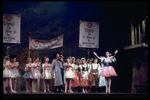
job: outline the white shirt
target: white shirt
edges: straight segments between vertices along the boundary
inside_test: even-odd
[[[98,74],[100,71],[100,66],[101,68],[100,64],[94,63],[92,63],[92,67],[90,63],[89,65],[88,63],[89,69],[88,73],[90,73],[93,66],[93,69],[98,69]]]

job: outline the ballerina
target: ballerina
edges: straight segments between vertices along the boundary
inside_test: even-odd
[[[27,59],[28,62],[25,66],[25,75],[24,73],[23,78],[27,79],[26,80],[26,88],[27,92],[29,92],[29,87],[30,89],[31,91],[32,87],[32,84],[31,86],[32,79],[32,77],[33,79],[31,70],[32,64],[32,59],[30,58]],[[30,88],[29,86],[28,88],[28,83],[30,83]]]
[[[99,57],[96,52],[93,52],[94,55],[101,60],[101,62],[105,63],[104,64],[104,67],[100,74],[100,76],[101,76],[105,77],[106,89],[106,93],[110,93],[111,81],[111,77],[117,76],[117,75],[113,67],[112,66],[112,62],[115,62],[116,60],[116,58],[115,57],[118,51],[119,50],[116,50],[114,56],[110,56],[110,53],[108,52],[106,52],[106,57]]]
[[[45,63],[42,64],[43,72],[41,77],[44,79],[44,92],[46,92],[46,85],[47,87],[47,91],[50,92],[51,92],[49,88],[50,86],[50,81],[53,77],[52,78],[50,67],[50,63],[47,62],[49,62],[49,58],[47,57],[44,58],[45,62]]]
[[[15,76],[11,70],[11,65],[10,61],[9,56],[5,56],[3,64],[3,69],[4,67],[3,74],[3,85],[4,93],[7,93],[6,89],[5,91],[6,85],[9,85],[10,88],[12,93],[16,93],[17,92],[13,90],[12,85],[12,77],[16,77]]]
[[[13,58],[11,65],[11,71],[12,71],[14,75],[14,77],[12,77],[13,81],[12,79],[14,86],[14,91],[16,91],[17,79],[19,77],[21,77],[21,75],[20,75],[18,70],[19,62],[16,62],[16,58],[17,57]]]
[[[73,91],[71,89],[71,82],[73,78],[74,80],[75,76],[75,75],[73,71],[72,70],[73,67],[71,66],[69,68],[68,66],[65,72],[66,83],[65,86],[65,94],[67,91],[67,82],[69,85],[69,93],[73,93]],[[69,57],[68,59],[67,57],[67,65],[71,65],[70,61]]]
[[[39,70],[40,65],[39,58],[36,58],[32,65],[31,71],[32,73],[32,78],[33,76],[32,81],[32,92],[35,93],[39,91],[36,91],[36,87],[37,81],[39,78],[40,80],[41,74]]]

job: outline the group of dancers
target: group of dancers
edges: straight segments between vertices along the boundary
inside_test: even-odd
[[[52,89],[50,89],[50,82],[51,84],[53,79],[54,81],[54,87],[55,85],[54,93],[65,93],[70,92],[68,93],[73,93],[72,89],[70,88],[75,87],[77,87],[79,93],[81,89],[82,94],[83,93],[88,93],[92,92],[92,85],[94,81],[95,83],[95,92],[97,92],[97,88],[103,86],[107,87],[106,88],[106,93],[110,93],[111,81],[111,77],[117,76],[117,75],[113,67],[112,68],[112,63],[116,61],[115,57],[118,51],[119,50],[115,50],[113,57],[109,52],[106,52],[106,57],[98,56],[96,52],[92,53],[97,57],[93,59],[87,59],[87,61],[84,57],[80,59],[76,59],[75,57],[68,57],[64,63],[63,59],[64,60],[62,55],[59,55],[59,53],[54,53],[53,55],[53,59],[51,65],[49,62],[49,58],[47,57],[44,58],[44,63],[40,64],[39,58],[35,58],[35,59],[32,63],[32,59],[30,58],[27,59],[28,63],[26,64],[25,65],[25,72],[23,76],[22,77],[26,79],[26,92],[38,93],[37,92],[37,80],[39,79],[43,79],[44,81],[44,92],[51,92]],[[7,93],[6,88],[9,85],[11,92],[15,93],[17,92],[16,90],[17,78],[22,76],[19,73],[19,67],[18,69],[19,64],[20,63],[16,62],[16,58],[13,58],[11,62],[10,61],[9,56],[5,56],[3,64],[3,89],[4,93]],[[42,72],[40,72],[40,67],[42,64]],[[98,58],[100,61],[100,63],[98,63]],[[30,84],[30,85],[27,84],[31,83]]]

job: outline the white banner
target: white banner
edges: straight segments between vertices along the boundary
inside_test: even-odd
[[[3,14],[3,43],[20,43],[20,28],[21,16],[19,15],[5,14]]]
[[[49,40],[44,40],[34,39],[30,37],[29,38],[29,49],[39,49],[37,50],[46,49],[52,49],[60,47],[64,46],[63,45],[63,35],[62,35],[60,36],[59,36],[53,39]]]
[[[94,22],[80,21],[80,25],[79,36],[79,47],[90,48],[99,48],[99,23],[98,22]]]

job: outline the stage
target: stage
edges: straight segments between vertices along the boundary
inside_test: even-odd
[[[52,93],[54,92],[48,93],[40,92],[36,93],[24,92],[19,92],[15,93],[4,93],[2,97],[3,98],[15,98],[13,99],[17,98],[15,99],[20,98],[20,99],[22,98],[27,99],[32,98],[30,99],[34,98],[39,99],[49,98],[64,99],[68,99],[73,98],[77,99],[82,98],[90,99],[95,98],[100,98],[113,99],[117,99],[115,98],[120,99],[147,99],[148,97],[148,93],[127,93],[115,92],[107,93],[103,92],[99,93],[80,93],[76,92],[72,93]]]

